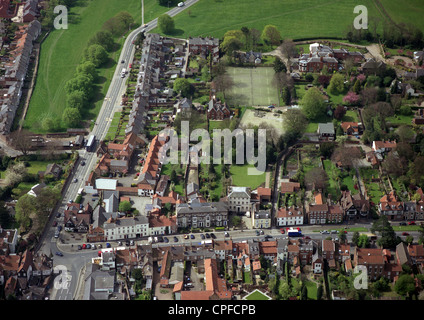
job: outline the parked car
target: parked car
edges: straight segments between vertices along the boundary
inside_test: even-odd
[[[58,256],[61,256],[62,258],[63,254],[64,253],[59,252],[54,253]]]
[[[407,232],[403,232],[402,235],[404,236],[408,236],[410,234]]]
[[[210,235],[212,239],[216,239],[216,237],[214,233],[211,233]]]
[[[200,235],[201,239],[205,239],[205,235],[203,234]]]
[[[169,239],[166,237],[164,237],[164,242],[167,243],[169,242]]]
[[[188,239],[190,237],[187,235],[188,234],[184,235],[184,239]]]
[[[86,249],[86,244],[83,244],[82,247],[82,249]]]
[[[416,224],[415,221],[411,221],[407,223],[410,225],[415,225]]]
[[[283,235],[285,232],[284,228],[280,228],[280,231]]]
[[[191,239],[195,239],[195,237],[192,233],[190,236]]]
[[[174,242],[178,242],[178,239],[175,235],[174,238]]]
[[[134,240],[130,240],[130,245],[134,245]]]
[[[80,245],[78,245],[78,250],[82,250],[82,246]]]
[[[225,237],[229,237],[229,233],[227,232],[224,233]]]
[[[111,244],[110,243],[106,243],[106,247],[109,248],[111,248]]]
[[[210,234],[208,233],[205,234],[205,235],[208,240],[210,238]]]
[[[86,249],[91,249],[91,244],[87,244],[86,247]]]
[[[405,226],[408,224],[406,222],[402,222],[401,221],[400,226]]]

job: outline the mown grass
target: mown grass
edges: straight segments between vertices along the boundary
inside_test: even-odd
[[[132,15],[135,21],[135,27],[141,24],[141,0],[90,0],[83,6],[77,6],[70,9],[69,14],[72,18],[68,29],[53,30],[42,44],[36,84],[34,90],[24,123],[25,128],[37,133],[44,133],[40,125],[41,119],[49,116],[60,119],[66,103],[66,93],[64,88],[67,81],[73,77],[77,66],[81,61],[83,52],[93,35],[102,29],[103,24],[109,19],[121,11],[127,11]],[[100,109],[104,98],[107,91],[119,57],[120,49],[109,54],[109,60],[103,67],[98,69],[98,79],[95,84],[96,88],[96,96],[90,108],[82,113],[85,120],[95,119]],[[156,0],[145,0],[145,23],[169,9],[159,6]],[[125,38],[121,37],[115,40],[121,48]]]

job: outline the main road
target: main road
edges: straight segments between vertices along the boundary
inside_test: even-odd
[[[104,139],[109,129],[110,123],[113,117],[114,113],[120,111],[121,107],[120,104],[122,95],[126,90],[126,77],[122,78],[121,73],[123,68],[128,69],[131,62],[134,56],[135,50],[133,43],[137,36],[141,31],[148,32],[157,27],[157,18],[144,24],[144,4],[142,0],[142,25],[133,31],[128,35],[122,48],[120,56],[112,79],[98,116],[93,128],[90,134],[96,136],[96,141],[100,141]],[[83,187],[96,163],[97,159],[95,148],[93,148],[94,153],[84,150],[80,151],[80,156],[74,168],[68,183],[65,187],[61,201],[56,208],[47,223],[46,231],[40,237],[39,247],[38,251],[50,255],[60,251],[56,242],[61,240],[54,237],[55,229],[53,222],[56,218],[56,214],[60,213],[59,223],[63,222],[63,214],[66,203],[70,200],[75,200],[79,189]],[[96,256],[96,252],[79,252],[72,253],[65,253],[63,257],[55,256],[54,262],[54,266],[64,266],[68,274],[68,284],[55,291],[55,297],[52,298],[69,300],[74,298],[76,293],[78,281],[82,267],[91,261],[92,257]],[[175,7],[166,12],[169,16],[173,17],[199,0],[186,0],[183,7]]]

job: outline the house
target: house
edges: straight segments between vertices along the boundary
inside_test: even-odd
[[[257,194],[259,198],[259,202],[262,203],[266,203],[271,201],[271,196],[272,192],[271,188],[266,188],[261,187],[257,188]]]
[[[48,164],[45,171],[43,175],[45,177],[49,175],[52,175],[55,179],[59,179],[62,172],[62,170],[61,166],[60,166],[55,163],[51,163],[53,164]]]
[[[401,201],[399,201],[394,191],[391,191],[390,193],[383,196],[380,200],[378,207],[378,211],[380,215],[385,215],[387,216],[389,220],[403,220],[404,208],[404,203]]]
[[[239,214],[243,214],[247,212],[252,210],[251,203],[251,192],[250,188],[246,187],[240,187],[230,186],[228,190],[227,198],[228,204],[228,208],[230,212],[235,212]]]
[[[322,259],[327,261],[329,268],[335,268],[336,266],[336,245],[334,241],[330,240],[324,239],[321,246],[322,250]]]
[[[292,193],[296,192],[300,190],[300,183],[298,182],[282,182],[281,184],[280,191],[282,195],[286,194],[287,193]]]
[[[396,141],[392,141],[388,140],[390,141],[373,141],[372,146],[372,150],[377,153],[383,154],[388,152],[396,148]]]
[[[322,71],[326,67],[329,72],[337,71],[339,63],[332,53],[326,53],[324,54],[316,52],[312,52],[309,54],[305,54],[300,57],[298,61],[299,67],[299,72],[310,72],[317,73]]]
[[[125,300],[125,293],[115,292],[115,287],[118,287],[115,282],[116,276],[115,270],[101,270],[101,266],[93,263],[88,265],[86,272],[86,276],[84,279],[84,293],[83,300]]]
[[[270,210],[260,210],[258,211],[253,213],[252,216],[252,224],[253,228],[260,228],[258,229],[267,228],[271,228],[271,214]]]
[[[176,206],[177,226],[182,228],[193,227],[191,228],[214,227],[222,227],[227,226],[228,222],[228,204],[224,202],[205,202],[193,201],[190,203],[178,203]]]
[[[223,104],[221,101],[217,101],[214,97],[209,101],[208,105],[207,114],[208,119],[213,120],[223,120],[231,117],[231,112],[229,108],[225,102]]]
[[[360,194],[351,195],[350,191],[342,191],[342,196],[340,200],[340,204],[343,211],[343,213],[347,220],[352,220],[356,219],[367,218],[370,211],[370,204],[368,200],[367,200]]]
[[[40,194],[41,190],[43,190],[46,186],[47,185],[43,182],[38,184],[37,184],[31,188],[31,189],[27,194],[31,195],[32,196],[36,197]]]
[[[384,72],[386,68],[386,64],[382,61],[378,61],[374,58],[369,58],[368,60],[363,63],[359,69],[361,71],[366,75],[381,75],[383,71]]]
[[[335,138],[335,131],[334,126],[332,122],[327,122],[329,123],[320,123],[319,122],[317,131],[320,140],[329,141],[333,141]]]
[[[192,102],[191,100],[187,98],[184,98],[180,100],[174,105],[174,107],[176,110],[176,114],[181,113],[182,116],[185,117],[189,117],[191,113],[192,107]]]
[[[299,225],[303,225],[304,221],[304,219],[303,210],[298,207],[293,206],[291,207],[284,207],[280,208],[277,212],[276,219],[276,225],[279,227],[284,226]]]
[[[188,42],[188,50],[189,54],[194,55],[201,55],[206,59],[210,54],[212,57],[212,62],[217,63],[219,59],[219,39],[215,38],[205,37],[189,37]]]
[[[243,64],[244,63],[254,64],[256,65],[261,63],[262,61],[262,53],[260,52],[256,52],[250,51],[248,52],[242,53],[240,54],[240,58]]]
[[[412,264],[421,265],[424,263],[424,247],[421,243],[421,245],[415,244],[409,244],[407,250],[408,248],[408,253]]]
[[[349,135],[356,135],[360,134],[360,130],[358,122],[341,122],[341,127],[343,130],[344,134]]]
[[[400,265],[405,265],[403,264],[410,266],[412,265],[412,263],[407,246],[403,241],[396,246],[396,253],[397,263]]]
[[[138,216],[130,217],[114,218],[110,217],[103,225],[104,233],[105,237],[105,241],[110,240],[121,240],[126,239],[137,238],[149,235],[149,222],[146,216],[140,215],[136,215]]]

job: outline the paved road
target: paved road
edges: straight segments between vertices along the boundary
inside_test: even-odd
[[[132,43],[143,29],[148,32],[157,27],[157,18],[147,23],[147,28],[143,25],[132,32],[125,40],[117,66],[107,93],[95,124],[91,133],[96,136],[96,142],[103,140],[107,133],[114,113],[121,110],[120,104],[122,95],[126,89],[126,77],[122,78],[121,73],[123,68],[128,69],[135,52],[135,47]],[[80,157],[71,175],[70,183],[65,188],[63,197],[57,211],[54,211],[51,218],[48,222],[47,230],[40,238],[41,245],[39,251],[49,254],[59,252],[65,247],[62,243],[58,246],[57,239],[53,237],[56,229],[53,225],[57,212],[62,213],[62,220],[65,204],[70,200],[75,200],[79,189],[83,187],[96,163],[97,159],[96,153],[83,150],[80,153]],[[71,247],[70,254],[65,252],[63,257],[55,256],[54,262],[54,266],[63,266],[67,269],[68,278],[67,285],[62,287],[58,290],[54,290],[54,299],[63,299],[67,300],[75,298],[76,294],[80,295],[80,288],[77,288],[78,281],[83,266],[90,262],[92,257],[97,256],[97,251],[78,251]],[[166,13],[172,17],[184,10],[199,0],[188,0],[183,7],[174,7]],[[85,165],[81,165],[84,161]],[[144,16],[142,20],[144,23]]]

